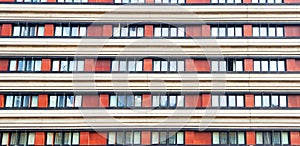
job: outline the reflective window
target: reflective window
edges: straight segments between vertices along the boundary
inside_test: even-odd
[[[76,25],[70,24],[72,25],[56,25],[55,28],[55,36],[61,37],[59,36],[68,37],[79,37],[86,36],[87,34],[87,27],[84,25]]]
[[[74,71],[84,71],[84,60],[58,60],[54,59],[52,62],[52,71],[54,71],[69,72]]]
[[[283,26],[269,25],[255,25],[252,27],[253,33],[253,37],[284,37],[284,31]],[[269,1],[271,0],[267,0]]]
[[[134,25],[127,26],[123,26],[119,25],[120,26],[114,26],[113,29],[113,36],[116,37],[143,37],[144,35],[144,26]]]
[[[40,36],[44,36],[44,25],[30,24],[21,24],[19,25],[14,25],[13,28],[13,35],[11,36],[18,36],[27,37]]]
[[[244,107],[244,96],[242,95],[212,95],[211,97],[211,101],[212,107]]]
[[[50,95],[49,98],[49,107],[67,108],[77,107],[81,107],[82,105],[82,96],[80,95],[74,95],[76,96],[70,95]]]
[[[254,60],[254,71],[262,72],[266,72],[270,71],[271,72],[286,71],[285,62],[284,60]]]
[[[38,95],[6,95],[5,102],[5,107],[16,108],[20,108],[37,107],[38,105]]]
[[[184,132],[152,132],[151,137],[151,144],[168,145],[180,145],[184,144]]]
[[[110,95],[110,102],[109,106],[112,107],[124,108],[129,107],[129,108],[132,107],[141,107],[142,105],[142,96],[140,95]]]
[[[126,60],[128,61],[124,60],[113,60],[112,63],[112,71],[125,71],[132,72],[139,71],[143,71],[143,61],[141,60]]]
[[[180,60],[177,61],[173,60],[175,61],[169,60],[171,61],[159,60],[154,60],[153,63],[153,70],[154,72],[165,71],[175,72],[184,71],[185,67],[185,62]]]
[[[46,141],[46,145],[79,145],[79,132],[47,132]]]
[[[154,26],[154,37],[185,37],[185,27],[177,26],[179,27],[172,26],[163,25],[159,26]]]
[[[214,24],[211,28],[211,36],[214,37],[242,37],[243,35],[243,27],[238,25],[239,26],[231,25],[222,25],[214,26]],[[226,0],[229,1],[233,2],[234,0],[230,1],[232,0]],[[221,0],[219,0],[220,3]],[[237,0],[237,1],[241,2],[238,0]],[[225,3],[225,0],[224,1]]]
[[[9,71],[24,71],[28,72],[35,71],[41,71],[41,62],[43,62],[39,59],[27,59],[23,58],[25,59],[16,59],[10,60],[9,65]]]
[[[275,131],[273,132],[256,132],[256,144],[273,145],[288,145],[289,143],[289,136],[288,132],[283,132]]]
[[[213,144],[233,144],[237,145],[240,144],[245,144],[245,132],[213,132]]]
[[[255,95],[255,107],[287,107],[287,96],[283,95]]]
[[[153,95],[152,98],[152,105],[153,107],[166,108],[185,107],[184,106],[185,97],[181,95]]]
[[[108,144],[111,145],[136,145],[141,144],[141,132],[137,132],[127,131],[123,132],[123,131],[121,132],[109,132],[108,135]]]

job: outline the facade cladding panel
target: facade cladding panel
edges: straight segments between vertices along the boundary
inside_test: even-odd
[[[5,15],[1,15],[0,34],[0,145],[98,145],[212,145],[220,146],[245,145],[300,145],[300,96],[299,87],[300,59],[299,54],[300,22],[296,17],[300,15],[299,8],[300,0],[0,0],[0,6]],[[167,8],[173,5],[179,5],[208,21],[204,23],[190,17],[191,13],[179,13]],[[111,17],[93,21],[113,8],[117,8]],[[214,50],[215,46],[220,50],[221,55],[213,51],[203,52],[202,48]],[[200,47],[190,42],[200,40],[204,45]],[[131,8],[118,11],[117,7],[123,6]],[[214,40],[216,44],[210,45],[207,40]],[[141,14],[149,15],[151,19],[141,17]],[[223,88],[219,86],[222,82],[227,85]],[[6,9],[12,7],[17,9],[13,11]],[[108,44],[101,45],[101,40]],[[99,52],[93,52],[96,47]],[[85,48],[84,52],[78,49]]]

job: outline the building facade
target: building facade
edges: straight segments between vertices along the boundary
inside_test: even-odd
[[[300,0],[56,0],[0,0],[0,110],[0,145],[157,145],[300,145],[300,12]]]

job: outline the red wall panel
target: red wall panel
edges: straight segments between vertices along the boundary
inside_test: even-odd
[[[296,71],[300,71],[300,60],[299,59],[295,59],[295,66],[294,70]]]
[[[210,0],[186,0],[186,3],[189,4],[197,4],[206,3],[206,4],[210,3]]]
[[[202,94],[202,107],[211,107],[211,104],[210,99],[211,101],[211,95],[209,94]]]
[[[100,94],[100,105],[99,103],[100,107],[108,107],[109,105],[109,95],[107,94]]]
[[[84,70],[85,71],[95,71],[95,59],[85,59]]]
[[[154,2],[154,0],[146,0],[146,3],[149,4],[153,4]]]
[[[97,0],[97,3],[113,3],[113,0]]]
[[[205,37],[210,37],[210,32],[211,34],[210,30],[211,32],[210,28],[210,25],[202,25],[201,28],[202,28],[201,33],[202,31],[202,36]]]
[[[300,0],[284,0],[284,3],[294,3],[295,5],[295,3],[299,4],[300,2]]]
[[[286,67],[287,71],[296,71],[296,67],[297,69],[295,59],[286,59]]]
[[[245,107],[254,107],[254,95],[252,94],[245,94]]]
[[[94,71],[101,71],[99,72],[103,71],[107,72],[111,70],[111,61],[109,60],[97,60],[96,63],[96,68],[95,66],[96,70]]]
[[[196,71],[196,68],[194,63],[194,59],[186,59],[185,62],[185,70],[188,71]]]
[[[243,26],[244,30],[244,36],[247,37],[251,37],[253,33],[252,32],[252,25],[247,25],[249,24]]]
[[[106,133],[90,132],[89,135],[89,144],[92,145],[106,145],[107,143],[107,133]]]
[[[195,132],[194,135],[194,144],[197,145],[211,145],[212,143],[212,137],[210,132]]]
[[[150,139],[151,141],[151,132],[149,131],[142,131],[142,135],[141,140],[142,138],[141,144],[144,145],[150,145],[151,144]]]
[[[253,59],[244,59],[244,71],[250,71],[248,72],[253,71]]]
[[[247,131],[246,134],[246,143],[247,145],[251,145],[256,144],[256,137],[255,132],[251,131]]]
[[[243,0],[243,3],[249,4],[252,3],[252,0]]]
[[[2,24],[1,36],[12,36],[12,24]]]
[[[99,101],[99,96],[95,95],[86,95],[84,96],[83,97],[83,102],[82,106],[85,107],[98,107]]]
[[[34,144],[37,145],[44,145],[45,144],[45,140],[46,136],[45,132],[36,132],[35,135],[35,140]]]
[[[197,104],[195,101],[197,96],[195,95],[186,95],[185,98],[185,107],[196,107],[196,103]]]
[[[0,2],[16,2],[13,0],[0,0]]]
[[[300,145],[300,137],[299,132],[290,132],[290,144],[293,145]]]
[[[151,94],[143,94],[142,97],[142,107],[151,107],[152,105],[152,103],[151,100],[152,102],[151,98],[152,98]]]
[[[201,72],[210,72],[210,64],[208,60],[194,60],[194,64],[196,68],[196,71]]]
[[[110,37],[112,36],[112,25],[104,25],[103,28],[103,36]]]
[[[42,66],[41,71],[51,71],[51,59],[42,59]]]
[[[56,3],[56,0],[47,0],[48,3]]]
[[[194,131],[185,131],[185,145],[194,145]]]
[[[300,107],[300,95],[288,95],[288,107]]]
[[[153,29],[153,25],[145,25],[145,37],[153,37],[154,34]]]
[[[89,143],[89,132],[80,132],[80,145],[88,145]]]
[[[284,26],[284,30],[286,38],[287,37],[293,37],[300,36],[300,26]],[[300,4],[300,0],[287,0],[290,1],[298,1]]]
[[[38,97],[38,107],[40,108],[44,108],[48,107],[48,95],[46,94],[40,94]]]
[[[44,36],[54,36],[54,24],[45,24],[45,26],[44,30],[45,28],[44,32]]]
[[[4,106],[5,96],[2,94],[0,94],[0,108],[3,108]]]
[[[202,36],[202,34],[201,29],[202,31],[201,26],[193,25],[189,25],[187,26],[186,27],[186,36],[189,37],[198,37]]]
[[[144,71],[147,72],[151,72],[152,70],[152,59],[144,59],[144,63],[143,61],[144,65]]]
[[[88,26],[87,31],[87,36],[103,36],[103,25],[95,25],[91,24],[93,25]],[[92,0],[95,2],[96,2],[96,0]]]
[[[0,71],[8,71],[9,61],[8,59],[0,59]]]

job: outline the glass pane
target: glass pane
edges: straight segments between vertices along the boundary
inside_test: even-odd
[[[135,97],[134,95],[135,107],[141,107],[142,103],[141,104],[142,100],[141,102],[142,98],[140,95],[136,95]]]
[[[155,27],[154,30],[154,36],[157,37],[161,37],[161,28],[159,27]]]
[[[72,36],[78,36],[78,30],[79,30],[77,26],[76,27],[72,27],[71,37]]]
[[[282,141],[282,144],[289,144],[288,133],[289,132],[281,132],[282,135],[281,136],[282,140],[281,138]]]
[[[36,60],[35,63],[34,71],[41,71],[41,65],[42,61],[40,60]]]
[[[260,61],[254,61],[254,71],[261,71]]]
[[[154,69],[152,70],[156,71],[160,71],[160,61],[154,61],[153,63]]]
[[[74,107],[75,101],[74,96],[66,96],[66,107]]]
[[[117,96],[112,95],[111,97],[110,95],[110,107],[117,107]]]
[[[11,145],[17,145],[18,141],[18,138],[17,133],[11,133],[10,142]]]
[[[220,132],[220,144],[227,144],[228,143],[227,140],[227,132]]]
[[[8,143],[8,133],[3,133],[2,136],[2,145],[7,145]]]
[[[85,26],[81,26],[80,28],[80,32],[79,36],[86,36],[87,28]]]
[[[168,36],[169,30],[169,28],[162,28],[162,37],[168,37],[169,35]]]
[[[125,133],[123,132],[117,132],[117,144],[124,144]]]
[[[219,107],[219,96],[217,95],[212,95],[211,99],[212,97],[212,102],[211,100],[212,104],[212,107]]]
[[[31,102],[31,107],[38,107],[38,96],[32,96],[31,99],[32,97]]]
[[[112,61],[112,71],[119,71],[119,61]]]
[[[271,144],[271,132],[264,132],[263,135],[264,144]]]
[[[255,95],[255,107],[261,107],[262,106],[261,101],[261,96],[259,95]]]
[[[170,61],[170,71],[176,71],[177,65],[176,61]]]
[[[60,26],[56,26],[55,29],[55,36],[62,36],[62,27]]]
[[[14,107],[21,107],[21,104],[22,96],[15,96],[14,101]]]
[[[135,27],[129,27],[129,33],[130,37],[136,37],[137,35],[137,28]]]
[[[23,103],[22,107],[30,107],[30,103],[29,105],[30,100],[30,96],[23,96]]]
[[[18,63],[18,71],[25,71],[25,60],[19,60]]]
[[[178,27],[178,37],[184,37],[185,36],[184,33],[185,35],[185,31],[184,27]]]
[[[137,33],[137,37],[143,37],[144,35],[144,28],[142,27],[138,27]]]
[[[274,132],[273,135],[272,139],[273,137],[273,144],[277,144],[276,145],[280,144],[280,140],[281,136],[280,138],[280,132]]]
[[[219,61],[219,71],[226,71],[226,61]]]
[[[35,133],[29,133],[28,138],[28,145],[34,145],[35,139]]]
[[[159,98],[160,100],[159,96],[153,96],[152,99],[152,103],[153,107],[159,107],[159,100],[160,102]]]
[[[6,96],[5,107],[12,107],[13,103],[13,96]]]
[[[49,108],[50,107],[56,107],[56,102],[57,96],[50,96]]]
[[[72,141],[71,137],[71,133],[69,132],[65,132],[64,135],[64,144],[71,145],[71,139]]]
[[[128,27],[122,27],[121,30],[121,37],[127,37],[128,35]]]
[[[36,36],[36,28],[37,27],[33,26],[28,28],[30,29],[29,32],[29,36]]]
[[[269,33],[268,31],[269,37],[275,37],[275,27],[269,27]],[[268,1],[269,1],[270,0],[268,0]]]
[[[285,61],[278,61],[278,71],[285,71]]]
[[[133,142],[133,133],[131,132],[126,132],[126,135],[125,144],[132,144]]]
[[[171,37],[177,37],[177,28],[170,28],[171,31],[170,34]]]
[[[160,100],[161,103],[161,107],[166,107],[167,105],[167,96],[162,96],[160,97],[161,101]]]
[[[20,135],[19,140],[19,144],[23,145],[27,144],[27,133],[23,132],[21,132]]]
[[[278,107],[279,105],[278,100],[278,96],[276,95],[272,95],[271,98],[271,107]]]
[[[217,37],[218,35],[218,27],[211,27],[211,36],[213,37]]]
[[[167,132],[160,132],[160,144],[166,144],[167,142]]]
[[[230,95],[229,97],[228,95],[229,105],[228,103],[229,107],[235,107],[236,105],[236,100],[235,96]]]
[[[227,97],[225,95],[221,95],[220,98],[219,103],[220,101],[220,106],[223,107],[227,107]]]
[[[76,95],[75,98],[75,107],[81,107],[82,103],[82,96],[80,95]]]
[[[228,27],[228,37],[234,37],[235,36],[234,27]],[[232,0],[231,0],[232,2],[234,1]]]
[[[115,138],[115,132],[109,132],[108,140],[108,144],[116,144],[116,139],[115,141],[116,136]]]
[[[280,96],[280,107],[287,107],[287,104],[286,99],[287,99],[286,96]]]
[[[168,139],[169,137],[169,144],[173,144],[172,145],[176,144],[176,132],[169,132]]]
[[[34,60],[27,60],[26,63],[26,71],[33,71],[34,67]]]
[[[38,36],[44,36],[44,26],[39,26],[38,29]]]
[[[55,132],[55,144],[59,144],[58,145],[62,144],[62,133],[61,132],[57,132],[56,134]]]
[[[134,140],[133,144],[140,144],[141,142],[141,136],[140,132],[134,132]]]
[[[283,37],[283,27],[277,27],[277,37]]]
[[[28,36],[29,28],[28,26],[22,26],[21,29],[21,36]]]
[[[277,71],[277,61],[270,61],[270,71]]]
[[[77,61],[77,71],[84,71],[84,61],[80,60],[82,61]]]
[[[159,138],[159,133],[157,132],[152,132],[151,143],[152,144],[158,144]]]
[[[61,61],[60,71],[68,71],[68,61]]]
[[[57,96],[58,100],[57,101],[57,107],[65,107],[65,96]]]
[[[13,36],[20,36],[20,26],[14,26],[13,29]]]
[[[9,71],[16,71],[16,60],[10,60],[9,69]]]
[[[70,60],[72,61],[69,61],[69,69],[67,70],[72,71],[76,71],[75,61],[74,60]]]
[[[127,107],[133,107],[134,105],[134,97],[132,96],[127,96],[127,100],[126,104],[127,102]]]
[[[219,132],[213,132],[213,144],[220,144],[219,141]]]
[[[238,97],[237,95],[237,107],[244,107],[244,96],[239,95]]]
[[[236,61],[236,71],[243,71],[243,61]]]
[[[53,133],[47,133],[47,143],[45,144],[49,145],[52,145],[53,143]]]
[[[261,70],[264,71],[268,71],[269,69],[269,65],[268,61],[261,61]]]
[[[171,107],[175,107],[176,105],[176,96],[169,96],[170,100],[169,98],[169,106]]]
[[[235,30],[235,36],[238,37],[242,37],[243,36],[242,31],[243,28],[241,27],[236,27]]]
[[[245,144],[245,137],[244,132],[238,132],[238,144]]]
[[[219,65],[219,61],[211,61],[211,71],[219,71],[219,67],[218,69]]]
[[[184,96],[177,96],[177,107],[184,107]]]
[[[259,31],[259,27],[253,27],[253,37],[259,37],[260,35]],[[252,0],[252,3],[258,3],[258,0]]]
[[[116,37],[120,37],[120,27],[118,26],[114,26],[113,31],[113,36]],[[120,0],[120,2],[121,4],[121,0]],[[116,1],[115,2],[116,4]]]
[[[177,132],[177,144],[184,144],[184,132]]]
[[[63,27],[63,36],[70,36],[70,27]]]
[[[263,107],[269,107],[270,105],[270,100],[268,95],[263,95]]]
[[[161,61],[161,71],[168,71],[168,61]]]
[[[185,65],[184,61],[177,61],[177,71],[184,71],[184,65]]]
[[[226,28],[224,27],[220,27],[219,30],[219,37],[225,37],[226,35]]]
[[[143,71],[143,61],[136,61],[136,71]]]
[[[120,71],[126,71],[127,67],[127,61],[120,61]]]
[[[52,66],[52,71],[59,71],[59,61],[55,60],[57,61],[53,61]]]
[[[73,132],[72,141],[73,146],[74,145],[78,145],[79,143],[79,132]]]
[[[135,71],[136,67],[135,68],[135,64],[136,66],[135,61],[128,61],[128,71]]]
[[[237,137],[236,132],[229,132],[229,144],[237,144]]]
[[[125,105],[125,96],[118,96],[118,107],[124,107]]]
[[[263,144],[263,139],[262,132],[256,132],[256,144]]]
[[[261,27],[260,30],[260,36],[263,37],[267,37],[267,27]]]

